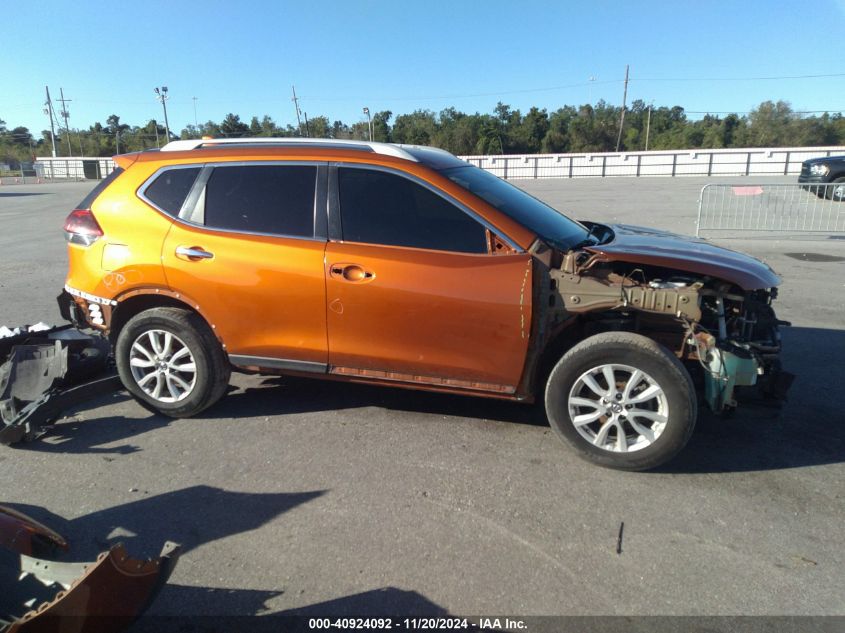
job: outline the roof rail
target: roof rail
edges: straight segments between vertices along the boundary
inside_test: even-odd
[[[411,161],[419,162],[413,155],[398,145],[392,144],[344,139],[325,139],[286,137],[242,137],[240,138],[210,139],[198,139],[171,141],[161,148],[161,151],[186,151],[198,149],[232,145],[270,145],[279,147],[300,146],[310,146],[367,151],[400,158]]]

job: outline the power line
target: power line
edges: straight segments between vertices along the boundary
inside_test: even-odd
[[[613,80],[583,82],[537,88],[514,89],[491,92],[464,94],[434,95],[422,95],[403,97],[391,97],[379,98],[379,101],[439,100],[440,99],[456,99],[552,91],[596,85],[625,83],[625,79],[615,79]],[[691,82],[720,81],[760,81],[798,79],[807,79],[845,77],[845,73],[834,73],[830,74],[820,74],[744,77],[698,77],[664,78],[655,77],[649,78],[630,78],[628,82],[656,82],[687,81]],[[351,95],[342,97],[314,95],[306,95],[299,98],[317,101],[343,101],[368,98],[369,97]]]
[[[479,97],[554,91],[571,88],[582,87],[598,84],[614,84],[623,83],[624,79],[612,80],[577,83],[539,88],[532,88],[468,94],[457,94],[433,96],[384,97],[378,97],[377,101],[388,101],[392,102],[401,101],[434,100],[457,99]],[[351,96],[337,97],[311,96],[306,95],[299,98],[303,100],[320,101],[324,102],[333,101],[348,101],[372,98],[372,95],[366,96]]]
[[[776,76],[740,77],[709,77],[657,78],[644,78],[632,79],[631,81],[651,81],[655,82],[664,81],[758,81],[801,79],[830,78],[837,77],[845,77],[845,73],[835,73],[833,74],[818,74],[798,75]]]
[[[684,109],[684,114],[749,114],[757,110],[743,111],[738,110],[718,111],[693,111]],[[845,108],[834,108],[832,109],[814,110],[792,111],[789,112],[790,115],[831,113],[835,114],[845,112]]]

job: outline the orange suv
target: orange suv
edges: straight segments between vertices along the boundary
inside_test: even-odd
[[[551,427],[583,456],[605,466],[636,470],[654,467],[673,457],[686,444],[695,423],[699,396],[717,411],[736,406],[737,386],[757,385],[776,397],[790,380],[779,368],[779,324],[770,305],[780,281],[770,268],[756,259],[697,240],[639,227],[577,222],[494,176],[435,148],[349,141],[301,139],[177,140],[158,150],[115,157],[118,166],[66,219],[69,271],[60,302],[65,318],[110,336],[122,383],[142,404],[168,416],[192,416],[215,403],[226,392],[231,370],[301,375],[530,402],[543,398]]]

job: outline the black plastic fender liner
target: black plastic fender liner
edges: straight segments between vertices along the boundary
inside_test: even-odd
[[[46,392],[20,410],[15,418],[0,430],[0,444],[9,445],[24,440],[35,439],[43,427],[54,421],[65,411],[97,397],[119,390],[123,387],[119,377],[115,372],[111,371],[105,375],[64,390],[55,389]]]
[[[120,389],[119,379],[109,365],[111,349],[108,340],[97,334],[87,334],[69,326],[65,326],[32,332],[24,325],[18,334],[0,339],[0,437],[0,443],[7,444],[37,437],[42,427],[58,418],[63,411],[87,400]]]

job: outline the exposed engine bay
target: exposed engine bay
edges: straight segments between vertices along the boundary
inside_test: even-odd
[[[794,377],[780,368],[781,341],[779,327],[790,323],[777,319],[771,303],[777,296],[777,287],[747,290],[730,281],[659,265],[612,260],[594,249],[584,248],[562,253],[552,250],[537,250],[537,259],[549,267],[539,266],[542,290],[538,310],[543,312],[547,339],[575,324],[580,325],[584,336],[611,329],[637,332],[658,341],[686,363],[692,375],[702,374],[705,399],[713,411],[719,412],[736,407],[735,387],[759,386],[761,395],[771,400],[782,400]]]

